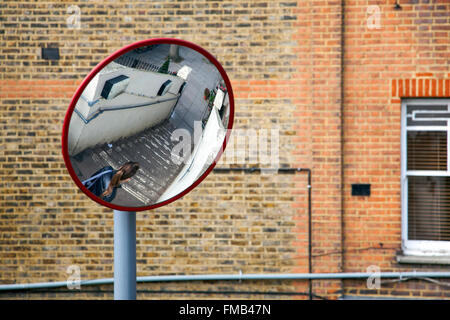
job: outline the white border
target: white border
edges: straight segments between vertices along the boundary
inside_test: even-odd
[[[402,232],[402,249],[404,254],[409,255],[427,256],[446,255],[450,255],[450,241],[438,241],[408,240],[408,181],[407,176],[450,176],[450,156],[447,157],[447,171],[425,171],[421,170],[407,171],[407,157],[406,132],[410,130],[429,131],[434,131],[447,130],[448,149],[450,146],[450,120],[446,128],[442,126],[436,127],[430,126],[426,127],[422,126],[416,126],[406,127],[406,105],[438,105],[447,104],[447,110],[450,110],[450,99],[425,99],[419,98],[417,99],[402,99],[401,108],[401,196],[402,213],[401,216]]]

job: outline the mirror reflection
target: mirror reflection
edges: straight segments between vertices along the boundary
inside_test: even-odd
[[[107,202],[129,208],[147,206],[170,199],[184,191],[202,175],[219,153],[225,138],[230,116],[230,100],[225,82],[216,66],[200,53],[188,47],[171,44],[156,44],[129,51],[108,64],[91,80],[76,103],[70,122],[68,136],[68,151],[73,169],[82,183],[92,194]]]

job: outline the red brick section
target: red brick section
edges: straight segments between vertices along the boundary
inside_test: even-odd
[[[340,272],[340,196],[340,126],[340,72],[340,55],[338,43],[334,42],[335,47],[331,50],[329,39],[334,39],[339,36],[340,28],[339,5],[329,7],[320,1],[312,2],[306,6],[301,5],[296,11],[297,17],[295,24],[297,31],[292,35],[297,45],[296,51],[297,58],[294,63],[297,67],[297,71],[291,74],[288,80],[238,80],[233,82],[233,88],[237,99],[290,99],[295,106],[292,116],[296,118],[293,141],[296,146],[294,153],[295,161],[291,166],[311,169],[313,190],[313,256],[313,272]],[[293,258],[297,263],[291,272],[308,273],[308,201],[307,172],[294,175],[295,187],[293,193],[295,200],[291,207],[296,211],[295,220],[296,226],[291,231],[296,235],[296,239],[292,244],[296,254]],[[330,298],[337,298],[336,292],[342,289],[339,281],[314,281],[313,293]],[[321,19],[334,20],[329,28],[313,27],[313,22]],[[295,286],[298,292],[308,293],[308,281],[298,281]],[[339,254],[331,256],[321,256],[322,253],[331,251]],[[322,59],[328,60],[326,64],[317,61]],[[330,72],[335,72],[334,77],[330,77]],[[298,298],[308,298],[307,294]]]
[[[341,266],[341,121],[341,48],[340,44],[341,32],[341,1],[326,2],[322,1],[298,2],[298,20],[296,24],[297,31],[293,36],[297,44],[297,62],[298,95],[293,102],[297,105],[297,149],[296,153],[298,166],[310,168],[312,173],[312,272],[341,272]],[[297,272],[308,272],[308,223],[305,181],[307,174],[296,176],[299,192],[297,203],[298,220],[297,224],[298,240],[296,244],[298,256],[298,265]],[[313,294],[329,298],[337,298],[343,288],[340,280],[332,281],[313,281]],[[299,282],[299,291],[305,289],[306,282]]]
[[[379,266],[382,272],[422,270],[437,271],[448,270],[448,266],[411,264],[397,264],[396,256],[401,253],[401,165],[400,161],[401,99],[411,97],[449,97],[449,58],[450,32],[449,25],[450,5],[448,1],[400,1],[402,10],[394,10],[393,1],[345,1],[344,129],[344,229],[345,237],[344,272],[365,272],[370,265]],[[381,285],[381,290],[368,290],[365,280],[345,280],[343,294],[406,297],[450,297],[449,288],[423,281],[411,281]],[[368,29],[365,22],[367,6],[372,4],[377,5],[381,8],[381,29]],[[371,183],[371,197],[351,197],[351,187],[352,183]]]
[[[0,98],[69,98],[74,95],[76,89],[81,82],[82,81],[70,80],[0,80]]]
[[[430,78],[426,79],[422,78],[418,78],[421,74],[417,74],[417,78],[408,79],[393,79],[391,84],[392,88],[392,101],[397,102],[399,98],[409,98],[413,97],[422,98],[428,98],[432,97],[436,98],[449,97],[450,95],[450,79],[446,79],[442,78],[438,79],[434,78]],[[432,77],[432,73],[428,74]]]

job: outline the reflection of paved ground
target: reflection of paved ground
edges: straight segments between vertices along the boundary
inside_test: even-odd
[[[110,165],[116,169],[125,162],[130,161],[138,161],[141,167],[135,177],[118,189],[117,195],[112,203],[116,205],[137,207],[147,205],[154,203],[175,178],[182,168],[182,165],[177,165],[171,161],[171,151],[173,146],[177,142],[172,142],[170,138],[171,134],[174,129],[172,125],[166,120],[164,123],[155,127],[128,138],[120,140],[109,146],[106,144],[91,148],[84,151],[71,159],[75,171],[82,181],[88,178],[96,171],[100,168]]]
[[[115,142],[111,147],[106,144],[87,149],[71,159],[75,171],[82,181],[88,178],[100,168],[109,165],[116,169],[126,161],[136,161],[140,163],[141,167],[136,176],[119,189],[113,203],[122,206],[136,207],[153,204],[176,177],[183,165],[175,165],[171,160],[171,149],[176,142],[171,142],[171,134],[175,128],[187,128],[192,134],[195,121],[201,121],[207,106],[203,96],[205,88],[213,89],[222,78],[216,67],[200,54],[188,48],[180,47],[180,55],[183,60],[177,63],[171,61],[169,70],[175,72],[185,65],[193,68],[187,79],[187,85],[178,102],[170,119],[164,123],[128,138]],[[132,51],[126,55],[132,58],[138,59],[156,66],[161,66],[167,58],[169,45],[159,45],[152,50],[141,53]]]

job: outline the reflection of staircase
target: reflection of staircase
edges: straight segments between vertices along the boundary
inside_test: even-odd
[[[122,191],[119,189],[116,197],[112,203],[124,206],[140,206],[149,205],[155,203],[160,196],[176,177],[183,167],[183,163],[178,165],[171,160],[171,151],[177,141],[171,142],[171,134],[175,129],[167,120],[161,124],[130,137],[115,142],[111,145],[105,144],[88,149],[82,152],[71,159],[75,171],[82,181],[87,178],[100,168],[109,165],[116,169],[124,163],[128,161],[135,161],[140,163],[140,169],[134,177],[127,183],[122,186]]]

